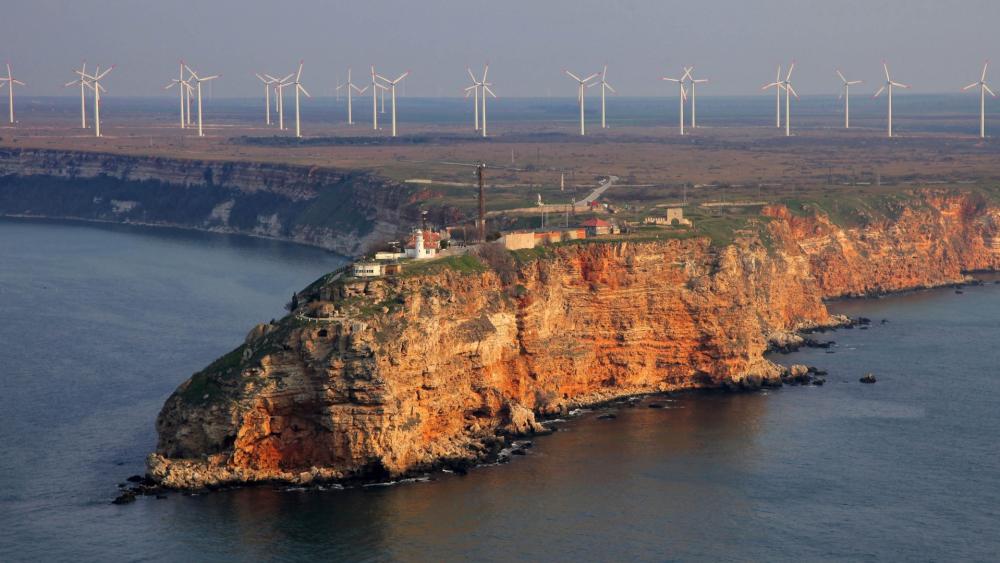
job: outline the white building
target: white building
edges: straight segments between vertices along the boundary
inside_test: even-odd
[[[353,266],[353,276],[358,277],[379,277],[383,275],[384,271],[382,264],[374,262],[356,262]]]
[[[424,240],[424,231],[419,229],[415,229],[413,238],[411,239],[412,243],[408,243],[405,249],[405,254],[407,258],[416,259],[427,259],[436,257],[438,249],[425,247]]]

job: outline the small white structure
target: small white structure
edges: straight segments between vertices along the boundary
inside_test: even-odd
[[[383,275],[384,271],[382,264],[374,262],[358,262],[353,265],[353,276],[358,277],[379,277]]]
[[[407,257],[406,256],[405,253],[401,253],[384,251],[380,251],[375,253],[374,259],[377,261],[392,261]]]
[[[438,250],[437,248],[426,248],[424,242],[424,231],[420,229],[414,230],[414,235],[412,245],[409,243],[405,249],[405,254],[407,258],[416,259],[427,259],[436,257]]]

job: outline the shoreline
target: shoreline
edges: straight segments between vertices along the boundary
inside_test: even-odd
[[[352,256],[340,254],[333,250],[320,245],[284,237],[275,237],[233,230],[219,229],[208,229],[169,223],[153,223],[126,221],[116,221],[64,216],[35,215],[23,214],[0,214],[0,220],[43,223],[58,223],[62,222],[71,224],[130,227],[165,230],[174,230],[183,232],[241,237],[289,244],[321,250],[334,256],[348,260],[352,260]]]

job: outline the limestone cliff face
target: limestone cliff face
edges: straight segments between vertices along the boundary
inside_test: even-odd
[[[415,203],[422,195],[413,187],[390,182],[365,172],[264,163],[191,160],[35,149],[0,149],[0,215],[48,217],[171,226],[276,238],[319,246],[347,255],[363,253],[371,242],[394,237],[401,226],[417,219]]]
[[[540,430],[534,416],[561,413],[572,407],[626,395],[679,389],[727,386],[752,387],[777,379],[779,368],[764,358],[770,334],[831,323],[823,298],[961,281],[963,270],[998,268],[1000,256],[993,248],[1000,214],[974,197],[927,195],[918,206],[901,210],[898,218],[845,230],[821,216],[801,216],[781,207],[767,209],[767,241],[751,233],[720,250],[706,240],[612,241],[555,247],[533,255],[483,254],[490,267],[439,270],[419,275],[363,281],[326,278],[299,294],[304,305],[277,325],[260,325],[249,334],[245,344],[180,386],[158,416],[159,445],[149,461],[150,474],[168,486],[187,487],[266,480],[298,482],[372,475],[400,475],[451,460],[481,460],[500,434],[516,435]]]

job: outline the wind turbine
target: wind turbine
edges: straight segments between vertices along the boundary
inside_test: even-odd
[[[985,81],[989,61],[985,61],[980,80],[963,88],[963,91],[967,91],[978,86],[980,90],[980,138],[985,138],[985,99],[987,91],[992,96],[996,97],[996,95],[989,87]]]
[[[616,93],[615,89],[606,81],[607,65],[605,64],[600,76],[601,96],[601,128],[607,128],[606,121],[606,105],[605,101],[606,95],[606,90],[610,90],[612,93]]]
[[[663,77],[662,80],[673,82],[679,84],[679,101],[680,135],[685,135],[685,125],[684,114],[685,102],[687,98],[687,93],[684,84],[685,79],[688,75],[688,74],[685,68],[685,72],[679,79],[667,77]]]
[[[184,129],[187,121],[186,114],[187,99],[188,89],[190,86],[184,78],[185,67],[183,61],[180,61],[180,73],[178,79],[173,79],[163,88],[166,90],[178,85],[180,104],[180,127]]]
[[[897,86],[908,90],[909,86],[901,83],[895,82],[891,79],[889,71],[886,62],[883,61],[883,66],[886,79],[885,83],[874,95],[875,98],[879,97],[883,92],[887,90],[888,98],[888,137],[893,137],[893,106],[892,102],[893,98],[893,88]]]
[[[694,66],[685,68],[685,75],[688,79],[691,87],[691,128],[694,129],[697,127],[696,122],[696,85],[700,83],[705,83],[709,82],[709,79],[695,79],[692,74]]]
[[[853,81],[849,81],[839,69],[836,69],[836,73],[842,81],[843,85],[843,89],[840,97],[845,100],[845,129],[849,129],[850,125],[850,86],[862,83],[863,81],[859,80]]]
[[[79,84],[80,90],[81,124],[81,128],[86,129],[86,107],[85,90],[88,86],[88,85],[82,75],[76,80],[72,81],[65,84],[64,87],[68,87]],[[86,62],[84,61],[79,72],[82,74],[86,74]]]
[[[472,72],[471,68],[467,67],[467,71],[473,83],[470,87],[465,88],[466,96],[467,98],[471,90],[474,94],[474,130],[478,132],[480,128],[479,113],[479,91],[482,84],[475,76]]]
[[[13,78],[10,64],[9,61],[6,65],[7,71],[7,77],[0,77],[0,88],[5,84],[8,88],[9,104],[9,120],[10,124],[14,124],[14,85],[24,86],[26,83]]]
[[[300,80],[304,61],[300,61],[298,69],[295,75],[295,79],[292,83],[295,87],[295,105],[296,127],[296,137],[301,139],[300,120],[300,92],[311,98],[311,96],[308,92],[302,85]]]
[[[402,81],[411,71],[406,71],[394,80],[391,80],[380,75],[376,75],[377,79],[381,80],[388,84],[388,88],[383,87],[383,90],[387,89],[391,89],[391,107],[392,129],[392,137],[397,137],[396,116],[397,114],[396,109],[396,85]]]
[[[196,83],[197,89],[198,130],[198,137],[204,136],[203,131],[202,106],[202,90],[201,86],[203,82],[207,82],[220,77],[222,75],[212,75],[204,77],[199,77],[188,65],[184,64],[184,66],[190,75],[188,81],[192,80]]]
[[[347,92],[348,125],[353,125],[352,106],[352,90],[357,92],[359,95],[364,93],[368,88],[367,86],[362,89],[353,84],[351,77],[351,70],[349,67],[347,82],[337,87],[338,92],[342,87],[346,88]]]
[[[492,84],[487,81],[487,77],[489,65],[487,63],[484,69],[483,78],[481,82],[482,91],[481,133],[483,138],[487,137],[487,93],[494,98],[497,97],[490,87]]]
[[[75,71],[84,82],[86,86],[92,89],[94,93],[94,109],[95,137],[101,137],[100,126],[100,93],[105,90],[99,82],[116,67],[113,65],[102,73],[98,66],[92,76],[82,71]]]
[[[793,94],[797,98],[799,98],[791,83],[790,79],[796,63],[794,61],[790,66],[784,80],[781,79],[780,66],[778,71],[777,80],[773,83],[765,85],[762,89],[766,89],[774,87],[778,89],[778,119],[780,128],[780,91],[785,90],[785,132],[786,136],[790,136],[790,98]]]
[[[580,110],[580,132],[581,136],[585,135],[585,89],[589,81],[597,77],[599,73],[594,73],[583,79],[579,78],[578,76],[567,70],[563,71],[570,77],[578,82],[578,99]]]
[[[776,80],[773,82],[762,86],[761,90],[766,90],[774,87],[776,91],[776,128],[781,128],[781,93],[784,87],[781,77],[781,66],[779,65],[777,69]]]
[[[372,114],[373,118],[373,130],[378,130],[378,93],[379,89],[385,90],[387,88],[378,81],[377,75],[373,65],[371,65],[371,86],[373,95],[372,100],[373,106],[373,110]]]
[[[266,124],[271,125],[271,115],[270,110],[271,106],[270,97],[270,93],[271,85],[275,83],[276,79],[267,75],[262,76],[261,74],[255,72],[255,76],[264,84],[265,96],[265,108]]]
[[[283,89],[292,83],[289,82],[295,73],[291,73],[280,79],[276,78],[268,74],[264,74],[265,78],[271,81],[271,84],[274,90],[275,105],[279,121],[279,130],[285,130],[283,118]]]

